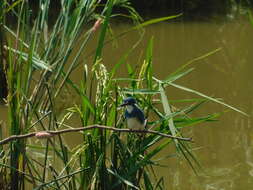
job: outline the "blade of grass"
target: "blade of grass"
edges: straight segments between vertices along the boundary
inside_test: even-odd
[[[108,172],[115,176],[122,182],[128,186],[129,186],[135,189],[139,190],[140,189],[128,180],[118,174],[110,169],[107,169]],[[113,185],[112,188],[114,187]]]
[[[181,12],[180,14],[169,16],[158,18],[149,20],[134,27],[129,30],[129,31],[139,29],[143,27],[150,26],[148,25],[154,24],[168,20],[177,18],[183,15]]]
[[[31,59],[34,67],[37,68],[46,69],[44,70],[52,71],[52,70],[49,65],[42,60],[34,56],[32,56]],[[29,57],[29,55],[27,53],[19,51],[9,47],[6,47],[6,49],[11,51],[21,56],[24,61],[28,61]]]
[[[169,74],[171,75],[169,76],[176,75],[188,66],[196,62],[206,58],[209,57],[209,56],[214,54],[222,50],[222,48],[218,48],[216,49],[215,49],[205,54],[193,59],[189,61],[185,64],[177,69],[176,71],[171,74]]]
[[[186,71],[184,71],[182,72],[178,71],[176,75],[171,75],[164,80],[162,80],[163,83],[167,83],[172,82],[188,74],[194,70],[194,68],[191,68]]]
[[[252,26],[253,26],[253,16],[251,10],[248,10],[248,12],[249,20]]]
[[[242,111],[219,100],[206,95],[202,93],[192,89],[179,85],[178,85],[174,83],[167,83],[170,85],[185,91],[193,93],[203,97],[207,99],[222,105],[231,109],[242,114],[246,116],[250,116],[249,115]]]
[[[107,5],[106,16],[104,20],[104,21],[99,37],[98,46],[96,50],[96,53],[95,54],[93,63],[95,64],[96,63],[99,58],[100,60],[101,54],[102,56],[102,51],[104,44],[104,42],[108,26],[110,15],[111,17],[112,9],[114,4],[114,0],[110,0],[112,1],[107,1]]]
[[[156,94],[160,93],[160,91],[147,89],[132,89],[126,88],[121,91],[124,93],[139,94]]]
[[[159,89],[161,97],[161,99],[163,107],[165,113],[165,117],[171,115],[172,113],[168,100],[167,96],[164,90],[164,86],[163,88],[162,84],[159,84]],[[173,118],[170,118],[168,121],[169,127],[171,132],[173,136],[177,136],[178,132],[174,124]],[[175,143],[176,146],[178,146],[178,141],[177,139],[173,139]]]

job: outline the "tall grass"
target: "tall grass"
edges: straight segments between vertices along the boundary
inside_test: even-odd
[[[116,6],[126,10],[130,18],[134,19],[135,26],[131,30],[139,29],[144,26],[176,17],[176,16],[162,18],[149,21],[139,24],[141,20],[127,0],[112,0],[103,5],[99,1],[82,0],[78,1],[66,0],[60,1],[61,8],[51,28],[48,23],[50,19],[49,14],[52,8],[49,0],[38,2],[39,6],[36,15],[31,12],[28,1],[17,1],[11,5],[6,0],[1,6],[2,13],[14,16],[17,22],[15,30],[3,22],[2,27],[8,36],[7,43],[3,48],[8,52],[4,58],[7,62],[8,97],[9,123],[9,135],[21,135],[32,131],[51,130],[58,130],[64,127],[76,127],[66,125],[65,120],[73,115],[79,117],[83,126],[98,124],[122,128],[126,128],[122,112],[117,109],[123,98],[130,95],[135,97],[145,111],[145,115],[149,118],[148,127],[158,131],[176,136],[182,136],[181,128],[189,126],[216,118],[220,114],[212,114],[199,118],[191,118],[187,116],[204,102],[210,100],[224,105],[235,110],[240,111],[216,99],[207,96],[199,92],[175,84],[174,81],[188,74],[191,70],[180,69],[163,80],[159,79],[153,75],[152,53],[153,49],[153,38],[147,46],[146,55],[142,65],[139,71],[124,63],[128,53],[109,71],[103,60],[103,51],[110,19],[121,14],[113,15],[113,8]],[[53,139],[37,141],[33,138],[13,141],[7,145],[1,147],[0,170],[1,175],[6,177],[0,178],[0,188],[5,189],[97,189],[164,189],[164,177],[156,178],[154,167],[160,163],[153,159],[161,151],[169,146],[176,146],[178,154],[184,158],[195,171],[198,167],[198,163],[192,152],[189,144],[178,140],[164,139],[160,136],[152,134],[140,136],[134,133],[123,134],[105,130],[95,129],[91,131],[82,133],[82,143],[72,149],[66,144],[63,135],[58,135]],[[165,89],[168,84],[189,92],[195,93],[203,97],[200,101],[195,99],[186,100],[192,104],[173,113]],[[99,33],[99,37],[92,64],[80,62],[80,55],[89,48],[88,41],[93,37],[95,28],[90,25],[100,18],[102,23]],[[56,108],[59,97],[67,87],[77,94],[81,102],[80,105],[71,105],[61,112]],[[70,78],[71,74],[79,64],[83,64],[83,77],[80,83],[73,82]],[[128,78],[117,78],[116,73],[118,69],[125,66],[128,68]],[[76,47],[77,42],[81,45],[77,51],[73,51]],[[2,21],[6,18],[1,16]]]

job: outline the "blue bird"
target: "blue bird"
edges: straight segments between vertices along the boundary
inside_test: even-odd
[[[138,130],[143,130],[145,129],[146,121],[143,111],[137,106],[137,103],[135,99],[131,97],[128,97],[123,100],[123,104],[119,105],[122,107],[126,107],[125,116],[127,123],[127,125],[129,129]]]

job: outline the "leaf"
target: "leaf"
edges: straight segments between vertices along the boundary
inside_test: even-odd
[[[174,75],[179,72],[180,72],[188,66],[191,65],[191,64],[203,59],[204,59],[209,56],[214,54],[221,50],[223,48],[216,48],[218,49],[214,49],[214,50],[207,53],[203,55],[193,59],[189,61],[185,64],[177,69],[174,73],[171,74]]]
[[[181,12],[180,14],[169,16],[158,18],[149,20],[140,24],[136,26],[129,30],[134,30],[139,29],[146,26],[157,23],[168,20],[173,19],[179,17],[183,15]]]
[[[6,13],[15,8],[18,4],[22,2],[22,0],[17,0],[19,1],[16,1],[9,6],[8,9],[5,10],[5,14]]]
[[[164,109],[165,115],[166,116],[168,116],[172,114],[168,100],[168,99],[165,93],[164,88],[161,83],[160,85],[159,83],[159,88],[161,96],[162,104]],[[177,130],[174,124],[173,119],[174,118],[170,118],[168,121],[169,127],[171,132],[173,136],[177,136],[178,131]],[[178,141],[177,139],[173,139],[176,145],[177,147],[178,145]]]
[[[147,172],[144,170],[144,175],[143,173],[144,181],[145,189],[148,190],[153,190],[153,188],[151,180]]]
[[[238,109],[223,102],[219,100],[206,95],[202,93],[192,89],[179,85],[173,83],[169,83],[169,85],[170,85],[183,90],[186,91],[196,94],[205,98],[212,101],[220,104],[231,109],[240,113],[244,115],[249,116],[249,115],[242,111]]]
[[[109,24],[109,20],[112,10],[114,1],[112,0],[110,1],[108,1],[106,6],[107,8],[106,12],[106,16],[100,33],[98,44],[98,46],[96,50],[95,58],[93,63],[95,64],[97,61],[97,60],[101,58],[103,46],[104,46],[104,42],[107,30],[108,24]]]
[[[210,122],[213,121],[218,121],[214,119],[218,117],[224,112],[220,112],[222,113],[216,113],[208,115],[204,117],[196,118],[182,119],[184,120],[180,119],[176,119],[175,122],[179,123],[177,124],[177,128],[188,127],[190,127],[194,125],[208,121]]]
[[[140,164],[147,161],[148,160],[149,160],[162,150],[169,144],[171,143],[171,139],[169,139],[164,142],[160,144],[155,148],[151,151],[150,151],[146,154],[144,158],[140,163]]]
[[[248,11],[249,19],[252,26],[253,26],[253,16],[251,11],[249,9]]]
[[[107,169],[108,172],[115,176],[121,181],[127,185],[135,189],[139,190],[139,188],[137,187],[132,183],[128,180],[118,174],[110,169]]]
[[[34,56],[32,56],[32,63],[35,68],[39,68],[44,69],[49,71],[53,71],[52,70],[48,64],[39,58]],[[28,61],[29,55],[27,53],[19,51],[19,50],[14,49],[10,47],[6,47],[5,45],[5,48],[13,52],[14,53],[18,54],[24,61]]]
[[[162,176],[158,181],[156,185],[155,184],[155,189],[158,189],[163,190],[164,188],[164,179]]]
[[[126,88],[122,90],[124,93],[140,94],[156,94],[160,93],[160,92],[156,90],[142,89],[132,89]]]
[[[143,79],[139,79],[125,78],[116,78],[112,80],[119,81],[140,81]]]
[[[186,75],[194,70],[194,68],[190,68],[192,69],[189,69],[186,71],[172,75],[171,75],[164,80],[162,80],[163,83],[167,83],[172,82]]]

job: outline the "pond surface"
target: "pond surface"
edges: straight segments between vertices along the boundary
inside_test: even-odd
[[[165,22],[147,27],[143,40],[129,58],[128,62],[135,66],[141,59],[140,55],[144,53],[146,45],[149,39],[154,35],[154,71],[156,76],[162,79],[182,65],[192,60],[216,49],[221,48],[218,52],[206,58],[191,64],[196,69],[190,74],[176,82],[176,83],[199,91],[214,97],[221,98],[227,103],[234,106],[251,115],[253,110],[253,101],[252,97],[253,91],[253,55],[252,51],[253,41],[253,28],[246,19],[237,19],[229,21],[221,22],[199,23],[195,22],[179,23]],[[253,189],[253,141],[252,117],[247,117],[236,112],[230,111],[221,116],[217,122],[206,123],[191,127],[185,135],[193,137],[194,141],[193,148],[196,148],[195,153],[203,167],[204,172],[197,177],[183,158],[174,157],[161,161],[169,167],[166,168],[158,168],[159,174],[164,176],[167,189],[176,190],[242,190]],[[104,52],[104,58],[103,62],[110,67],[117,62],[124,53],[138,40],[139,36],[136,32],[131,32],[124,37],[107,46]],[[220,112],[227,109],[217,104],[207,103],[194,116],[204,116],[209,113]],[[195,95],[183,92],[173,88],[169,88],[168,95],[171,100],[182,99],[197,97]],[[125,31],[130,26],[125,24],[114,24],[113,29],[115,34]],[[6,120],[7,116],[6,107],[0,107],[0,120]],[[118,76],[126,74],[126,67],[119,70]],[[170,150],[164,151],[160,156],[166,156]],[[73,79],[77,81],[81,78],[81,73]],[[73,138],[78,140],[71,143],[79,143],[81,139]]]
[[[147,27],[143,42],[135,52],[139,52],[128,59],[130,64],[138,63],[140,52],[144,53],[147,42],[154,35],[154,68],[156,76],[162,79],[182,65],[194,59],[218,48],[222,48],[218,52],[206,58],[196,62],[192,65],[195,69],[192,73],[176,82],[214,97],[221,98],[227,103],[236,107],[248,113],[251,117],[247,117],[233,111],[226,113],[220,117],[218,122],[207,123],[192,127],[186,134],[193,137],[195,142],[193,147],[200,148],[194,152],[202,165],[205,172],[196,177],[190,168],[183,159],[169,158],[161,163],[168,165],[168,168],[159,168],[159,174],[165,176],[165,181],[169,189],[177,190],[240,190],[253,189],[253,146],[252,142],[253,138],[252,120],[253,102],[252,96],[253,92],[253,55],[252,51],[253,43],[253,28],[246,19],[236,19],[236,20],[214,23],[194,23],[190,22],[184,23],[174,23],[166,22]],[[137,39],[136,34],[132,33],[119,41],[118,48],[114,49],[113,47],[107,48],[104,54],[106,58],[104,63],[115,63],[119,58]],[[208,103],[195,114],[199,116],[211,113],[224,111],[226,108],[216,104]],[[171,88],[168,91],[170,99],[191,98],[196,96]],[[119,25],[114,27],[115,33],[122,31],[127,26]],[[168,154],[163,152],[164,156]]]

